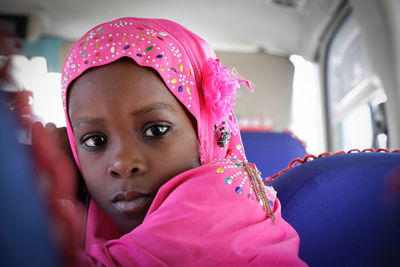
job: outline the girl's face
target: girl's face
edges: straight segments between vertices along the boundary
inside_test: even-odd
[[[96,202],[124,232],[129,232],[141,224],[157,192],[162,185],[175,176],[180,173],[200,165],[199,158],[199,145],[195,127],[185,109],[171,93],[157,74],[151,69],[140,66],[130,60],[118,60],[116,62],[89,70],[75,81],[70,89],[69,102],[69,113],[74,135],[83,176],[92,197]]]

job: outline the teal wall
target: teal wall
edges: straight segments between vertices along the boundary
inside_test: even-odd
[[[22,41],[23,45],[24,53],[28,58],[39,56],[45,57],[47,61],[48,72],[61,72],[59,58],[59,51],[61,47],[66,40],[61,38],[53,37],[48,37],[44,36],[35,41]]]

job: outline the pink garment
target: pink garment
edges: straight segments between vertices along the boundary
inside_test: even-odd
[[[239,82],[249,82],[237,77],[232,77],[226,68],[215,58],[215,54],[206,42],[178,24],[167,20],[132,18],[121,18],[95,27],[82,37],[72,48],[64,65],[62,83],[64,107],[66,112],[68,134],[76,162],[80,167],[66,105],[69,84],[89,68],[110,63],[122,57],[130,57],[140,65],[151,67],[157,71],[169,89],[196,119],[200,144],[201,166],[178,175],[162,186],[156,196],[142,224],[124,236],[109,218],[95,203],[91,200],[88,216],[85,251],[80,253],[77,264],[93,266],[101,265],[117,266],[208,265],[292,265],[297,266],[305,264],[298,258],[299,237],[294,229],[281,218],[280,204],[272,188],[264,187],[253,165],[247,163],[236,120],[232,110]],[[224,134],[230,133],[231,138],[220,138]]]

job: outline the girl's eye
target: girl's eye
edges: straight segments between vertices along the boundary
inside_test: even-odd
[[[107,143],[107,141],[105,137],[100,135],[94,135],[84,138],[84,140],[82,142],[83,146],[89,149],[94,150],[95,150],[103,146]]]
[[[170,126],[162,125],[155,125],[150,127],[145,130],[144,135],[146,137],[160,137],[166,134],[170,128]]]

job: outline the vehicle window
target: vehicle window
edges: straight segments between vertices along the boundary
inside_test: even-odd
[[[32,104],[33,112],[36,116],[35,120],[43,121],[43,123],[52,122],[60,127],[65,125],[64,113],[62,107],[62,101],[60,95],[61,85],[60,87],[61,75],[62,74],[54,72],[48,72],[47,62],[44,57],[33,57],[29,59],[23,55],[11,55],[10,73],[18,90],[27,90],[32,92],[33,98]]]
[[[351,12],[344,20],[333,35],[327,50],[326,59],[326,76],[327,112],[328,130],[330,134],[330,142],[329,146],[331,151],[348,150],[354,148],[360,149],[373,147],[378,148],[387,148],[387,137],[385,119],[384,105],[386,98],[378,76],[373,71],[371,63],[368,57],[366,45],[362,37],[360,29],[354,16]]]

